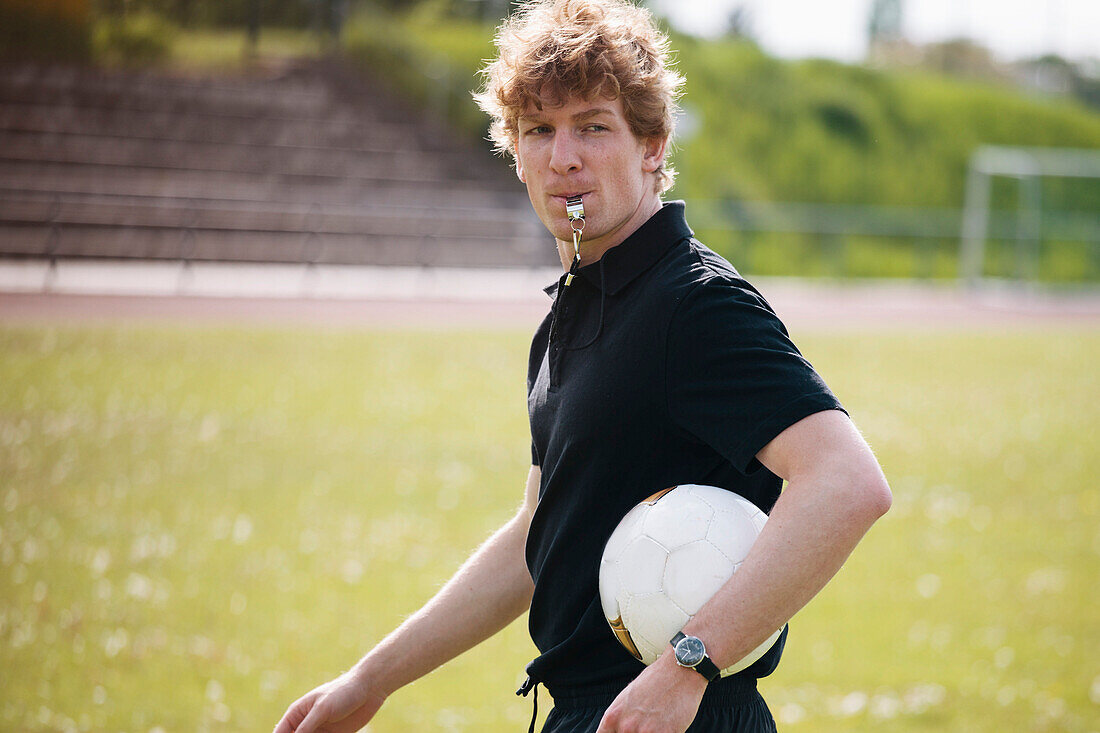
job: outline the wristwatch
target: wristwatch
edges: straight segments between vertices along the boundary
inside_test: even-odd
[[[709,681],[712,681],[720,676],[720,671],[707,655],[705,646],[702,640],[697,637],[686,635],[681,630],[671,640],[676,661],[680,666],[693,669]]]

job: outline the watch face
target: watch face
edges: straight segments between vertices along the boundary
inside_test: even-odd
[[[698,637],[687,636],[679,641],[675,648],[675,656],[678,663],[682,666],[693,667],[701,662],[706,653],[704,644]]]

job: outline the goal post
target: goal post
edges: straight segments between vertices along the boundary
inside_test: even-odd
[[[1042,234],[1042,213],[1041,178],[1048,177],[1100,178],[1100,150],[1061,148],[981,146],[971,155],[968,170],[960,236],[959,277],[968,285],[975,288],[982,281],[991,202],[991,180],[996,176],[1015,178],[1019,181],[1020,191],[1017,218],[1017,275],[1022,279],[1034,279],[1037,275],[1038,247]]]

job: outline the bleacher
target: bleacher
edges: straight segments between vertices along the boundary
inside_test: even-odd
[[[553,265],[557,258],[513,173],[483,145],[460,140],[441,123],[430,120],[335,61],[316,61],[233,77],[192,77],[159,73],[16,65],[0,66],[0,257],[109,258],[198,261],[492,267]]]

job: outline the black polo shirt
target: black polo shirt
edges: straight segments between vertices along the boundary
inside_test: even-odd
[[[580,271],[567,288],[563,279],[546,290],[555,298],[552,310],[536,332],[530,353],[528,387],[533,463],[541,467],[539,498],[526,546],[526,559],[535,584],[529,619],[532,637],[541,654],[527,667],[532,680],[544,682],[553,696],[587,686],[624,685],[643,668],[615,639],[602,613],[598,592],[598,567],[606,539],[631,506],[660,489],[686,482],[728,487],[768,512],[780,493],[781,480],[757,462],[755,455],[785,428],[812,413],[842,406],[790,340],[785,328],[766,301],[730,264],[692,238],[681,201],[666,205],[625,241]],[[739,676],[756,678],[773,671],[783,646],[779,645]]]

